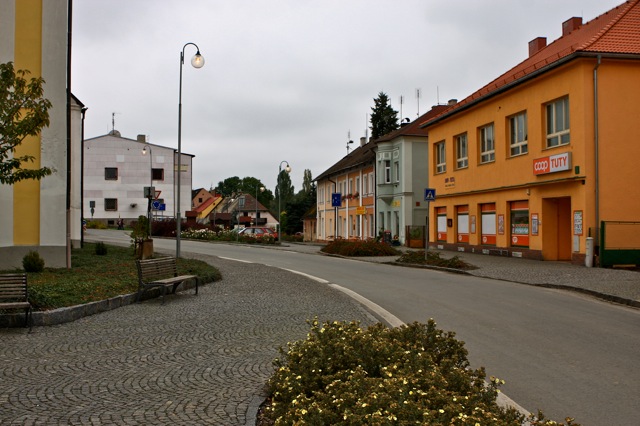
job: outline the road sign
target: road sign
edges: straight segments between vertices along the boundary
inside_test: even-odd
[[[433,188],[425,188],[424,196],[424,200],[427,201],[435,201],[436,197],[436,190]]]
[[[332,193],[332,207],[340,207],[341,205],[341,193]]]
[[[156,210],[159,210],[160,208],[161,203],[157,200],[154,200],[152,203],[152,208]]]

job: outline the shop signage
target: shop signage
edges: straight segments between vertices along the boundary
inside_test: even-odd
[[[362,215],[366,214],[367,210],[365,206],[360,206],[356,208],[356,214],[358,215]]]
[[[535,159],[533,161],[533,167],[534,175],[537,175],[551,173],[569,170],[571,169],[571,153],[567,152],[566,153],[558,154],[541,158]]]

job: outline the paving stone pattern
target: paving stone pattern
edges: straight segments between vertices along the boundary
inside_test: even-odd
[[[264,385],[272,372],[272,361],[287,342],[304,338],[309,330],[307,320],[317,316],[319,320],[359,320],[365,327],[376,320],[353,300],[339,292],[302,276],[268,266],[208,258],[223,274],[224,280],[203,286],[198,297],[190,290],[167,298],[165,305],[155,299],[56,326],[35,328],[31,335],[23,328],[0,329],[0,425],[43,425],[181,425],[194,424],[239,425],[254,424],[258,406],[265,399]]]

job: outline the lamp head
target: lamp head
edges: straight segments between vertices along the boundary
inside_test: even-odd
[[[285,169],[286,172],[289,173],[291,172],[291,167],[289,165],[288,163]]]
[[[193,67],[198,69],[203,67],[205,63],[204,57],[200,54],[199,49],[196,54],[192,57],[191,62],[191,63]]]
[[[145,155],[146,155],[147,151],[147,147],[145,147],[147,146],[143,147],[142,154]]]

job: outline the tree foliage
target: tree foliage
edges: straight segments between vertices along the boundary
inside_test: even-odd
[[[241,193],[251,194],[254,198],[256,195],[256,188],[258,188],[258,201],[264,206],[268,206],[272,203],[274,196],[271,190],[267,189],[263,183],[258,179],[254,177],[245,177],[241,179],[235,175],[219,182],[216,188],[215,187],[216,192],[226,197],[232,197]],[[261,186],[265,188],[265,191],[260,191]]]
[[[52,106],[51,102],[43,97],[44,91],[43,86],[45,82],[42,78],[26,78],[30,71],[25,70],[14,70],[13,62],[0,64],[0,184],[12,184],[27,179],[40,179],[52,173],[52,169],[46,167],[38,168],[24,168],[35,161],[35,157],[30,155],[14,156],[16,148],[21,144],[27,136],[37,136],[43,128],[49,125],[49,116],[48,111]]]
[[[316,186],[313,181],[310,169],[304,169],[303,188],[288,201],[285,207],[286,214],[283,218],[282,228],[286,234],[292,235],[303,230],[303,219],[311,207],[315,205],[317,196]]]
[[[374,100],[375,106],[371,108],[372,112],[370,120],[371,124],[371,138],[374,140],[386,134],[399,128],[397,114],[399,113],[391,107],[389,98],[384,92],[380,92],[377,98]]]

